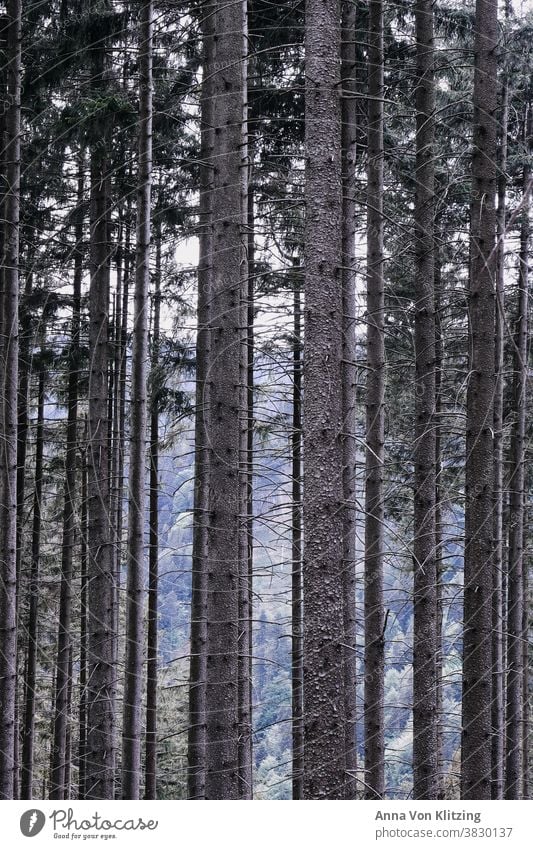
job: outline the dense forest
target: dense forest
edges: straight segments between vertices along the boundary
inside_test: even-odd
[[[532,534],[530,287],[533,114],[533,9],[517,0],[281,0],[4,0],[0,12],[0,799],[528,799],[531,784]]]

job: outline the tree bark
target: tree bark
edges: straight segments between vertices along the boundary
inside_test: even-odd
[[[342,0],[342,31],[341,64],[342,84],[341,121],[343,207],[342,212],[342,289],[343,311],[342,394],[343,414],[343,497],[344,501],[343,520],[343,598],[344,612],[343,659],[345,706],[345,761],[346,777],[344,799],[356,799],[356,781],[357,759],[356,734],[356,629],[355,608],[356,528],[356,483],[355,479],[356,461],[356,342],[355,333],[356,311],[355,249],[356,183],[356,131],[357,117],[356,42],[356,3],[351,0]]]
[[[152,153],[152,68],[153,6],[151,0],[143,0],[140,11],[139,40],[140,107],[138,131],[138,152],[139,160],[136,239],[136,263],[132,363],[132,390],[129,483],[128,548],[128,570],[126,624],[127,628],[124,695],[122,766],[122,794],[124,799],[138,799],[140,794],[142,677],[143,664],[144,544],[147,399],[148,323],[150,268]]]
[[[301,800],[303,796],[304,743],[303,712],[303,605],[302,536],[302,363],[301,268],[295,264],[294,273],[293,318],[293,414],[291,446],[292,468],[292,580],[291,584],[292,596],[292,800]]]
[[[239,704],[238,696],[239,656],[239,581],[242,571],[240,538],[243,515],[241,476],[241,428],[245,426],[242,408],[242,312],[243,288],[247,273],[244,237],[245,216],[243,187],[248,167],[246,145],[243,141],[244,105],[246,90],[246,10],[243,1],[232,5],[216,1],[214,11],[216,73],[213,82],[213,122],[217,156],[213,163],[213,259],[209,323],[210,349],[206,435],[208,458],[208,498],[209,510],[207,580],[206,750],[206,776],[205,793],[207,799],[239,798]]]
[[[26,672],[24,684],[24,711],[22,735],[22,754],[20,795],[22,799],[33,799],[34,733],[35,727],[36,677],[38,637],[38,614],[42,501],[43,477],[45,376],[45,371],[42,365],[39,373],[37,413],[34,492],[32,530],[32,550],[29,592],[29,607],[27,625],[27,642]]]
[[[470,230],[470,275],[468,297],[470,353],[466,419],[466,482],[463,641],[463,682],[461,770],[461,796],[465,799],[485,799],[491,796],[491,768],[492,570],[493,536],[492,512],[493,504],[493,426],[495,293],[494,280],[497,107],[497,57],[498,31],[496,0],[476,0],[474,59],[474,122],[472,172],[472,196]]]
[[[49,799],[64,799],[66,788],[65,780],[67,727],[70,708],[68,703],[69,681],[68,673],[72,646],[71,629],[73,570],[73,552],[75,540],[77,456],[78,390],[79,379],[81,288],[83,269],[83,236],[84,218],[83,207],[84,179],[83,175],[84,157],[82,153],[79,163],[75,231],[75,259],[73,281],[73,308],[71,330],[71,346],[69,358],[68,395],[68,413],[66,437],[65,473],[61,573],[60,606],[57,646],[54,718],[50,788]]]
[[[84,429],[84,444],[81,460],[81,496],[80,559],[80,657],[79,680],[79,734],[78,757],[78,799],[86,799],[87,747],[87,664],[88,654],[87,650],[88,620],[88,594],[87,590],[88,580],[88,559],[87,555],[88,547],[88,493],[87,470],[87,418]]]
[[[341,16],[339,2],[325,4],[319,0],[306,0],[306,32],[305,141],[306,173],[304,383],[303,409],[304,429],[304,497],[303,502],[305,537],[303,569],[304,601],[304,765],[303,790],[305,799],[343,799],[346,774],[345,751],[345,704],[343,664],[344,600],[342,587],[343,559],[342,345],[343,341],[342,262],[342,231],[340,75]]]
[[[416,87],[415,247],[416,253],[415,316],[415,375],[414,522],[413,723],[413,798],[418,799],[435,799],[437,794],[437,666],[437,586],[435,520],[436,455],[435,434],[435,314],[434,281],[435,244],[434,240],[435,210],[434,138],[435,134],[434,43],[432,0],[417,0],[415,13],[417,58]]]
[[[206,425],[208,412],[208,393],[207,370],[210,354],[209,308],[211,293],[213,235],[212,206],[213,202],[214,104],[214,9],[212,3],[206,3],[202,21],[203,47],[203,75],[201,105],[201,146],[199,220],[199,254],[197,315],[195,447],[191,617],[189,690],[188,771],[188,799],[201,799],[205,797],[206,672],[207,652],[207,595],[208,493],[208,464]]]
[[[383,581],[383,529],[384,397],[385,375],[383,247],[383,11],[381,0],[369,0],[368,101],[367,274],[367,347],[366,434],[365,551],[365,674],[364,705],[365,771],[366,797],[370,799],[382,798],[384,791],[384,634]]]
[[[7,89],[8,103],[6,121],[5,163],[7,184],[4,205],[3,301],[1,311],[3,318],[3,346],[0,370],[2,405],[2,439],[0,443],[0,736],[0,799],[12,799],[15,785],[14,736],[15,732],[17,619],[16,604],[16,529],[17,426],[19,247],[20,179],[20,150],[21,36],[21,0],[7,0],[8,30],[7,43]]]

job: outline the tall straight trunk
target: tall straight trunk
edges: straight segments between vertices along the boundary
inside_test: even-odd
[[[307,0],[305,45],[306,65],[305,109],[306,199],[305,252],[305,329],[303,414],[304,428],[304,490],[303,505],[305,540],[303,568],[304,613],[304,763],[303,792],[306,799],[343,799],[346,774],[345,751],[345,712],[343,658],[344,602],[342,587],[343,563],[343,447],[339,436],[342,431],[342,380],[343,330],[342,267],[341,115],[339,90],[341,33],[339,2],[325,4],[320,0]]]
[[[524,549],[524,507],[528,354],[528,278],[530,227],[530,166],[526,164],[523,170],[523,185],[525,194],[521,216],[517,314],[514,349],[514,367],[512,400],[513,420],[511,443],[511,465],[509,479],[510,502],[508,580],[507,637],[508,644],[507,658],[505,799],[521,799],[523,791],[524,751],[523,741],[524,725],[524,653],[522,640],[528,636],[524,634],[524,571],[527,567]],[[532,119],[526,117],[525,140],[529,139],[527,124]]]
[[[368,109],[367,268],[367,363],[366,416],[365,565],[365,672],[364,707],[365,773],[366,797],[370,799],[382,798],[384,791],[384,667],[383,536],[384,511],[383,500],[384,427],[384,399],[385,377],[383,242],[383,8],[381,0],[369,0],[368,73]]]
[[[492,747],[491,796],[494,800],[503,798],[504,772],[504,677],[503,654],[503,503],[504,451],[503,429],[504,421],[504,360],[505,298],[504,273],[506,213],[507,161],[508,143],[507,139],[509,90],[506,66],[503,73],[500,115],[500,151],[497,191],[498,202],[497,211],[496,294],[495,325],[495,376],[494,399],[494,464],[493,551],[492,650],[492,702],[491,707]]]
[[[88,621],[88,573],[87,569],[88,561],[87,555],[88,543],[88,506],[87,473],[87,454],[86,450],[87,438],[87,420],[85,420],[84,447],[82,451],[81,464],[80,556],[80,656],[79,679],[79,734],[78,757],[78,799],[86,799],[87,745],[87,645]]]
[[[126,624],[126,648],[124,696],[122,763],[122,794],[124,799],[138,799],[140,795],[142,678],[144,646],[143,639],[145,482],[147,413],[148,311],[149,307],[152,161],[152,70],[153,6],[151,0],[142,0],[139,29],[139,43],[140,107],[138,133],[138,153],[139,161],[136,239],[136,266],[132,360],[132,391],[129,481],[128,556],[128,570]]]
[[[109,187],[107,145],[109,136],[104,128],[104,138],[93,144],[91,152],[90,177],[91,181],[90,194],[91,217],[90,236],[89,351],[88,417],[89,423],[87,454],[88,480],[88,655],[86,797],[92,799],[110,799],[114,797],[115,758],[116,754],[115,717],[116,667],[114,661],[115,638],[113,629],[115,585],[114,564],[111,531],[108,447],[108,368],[109,236]],[[105,43],[101,42],[93,52],[92,75],[94,92],[102,92],[106,59]]]
[[[159,490],[159,393],[160,386],[158,372],[159,364],[161,288],[161,258],[162,238],[160,225],[156,232],[156,244],[155,287],[153,303],[153,314],[151,368],[152,372],[150,408],[150,477],[149,500],[149,575],[148,598],[147,637],[146,714],[145,763],[145,799],[157,799],[157,704],[158,660],[158,565],[159,543],[159,512],[158,508]]]
[[[37,412],[34,489],[32,531],[32,548],[29,590],[29,606],[27,624],[27,644],[26,671],[24,685],[24,706],[22,736],[22,754],[20,796],[23,799],[33,799],[34,740],[35,720],[37,649],[38,643],[38,614],[42,500],[43,478],[44,420],[45,380],[45,371],[42,366],[39,374]]]
[[[241,475],[241,428],[246,426],[242,410],[242,301],[247,272],[243,227],[246,223],[244,186],[248,167],[246,144],[244,140],[246,79],[246,4],[240,1],[233,4],[214,2],[213,24],[217,37],[214,43],[216,67],[213,83],[213,124],[217,147],[214,161],[212,210],[213,222],[211,293],[209,316],[210,356],[208,382],[208,405],[206,419],[208,509],[206,710],[206,763],[205,794],[207,799],[238,798],[240,793],[239,770],[239,581],[243,573],[241,559],[241,525],[243,518]]]
[[[345,711],[345,758],[346,780],[344,796],[347,800],[356,798],[357,749],[356,744],[356,631],[355,608],[356,522],[356,440],[356,340],[355,336],[356,306],[355,297],[356,283],[355,279],[356,153],[357,96],[356,63],[356,3],[351,0],[342,0],[342,38],[341,55],[342,95],[341,105],[342,183],[343,188],[342,231],[343,366],[342,371],[343,435],[343,546],[343,597],[344,613],[343,656]]]
[[[301,268],[296,264],[294,269],[293,322],[293,413],[291,447],[292,467],[292,616],[292,799],[300,801],[303,797],[303,745],[303,605],[302,542],[302,363]]]
[[[213,87],[215,77],[213,7],[211,3],[205,3],[202,21],[203,49],[203,75],[201,105],[201,128],[199,222],[199,256],[197,313],[195,446],[191,616],[190,647],[188,755],[188,799],[203,799],[205,795],[206,673],[207,651],[207,568],[208,518],[208,462],[206,428],[208,405],[207,365],[209,361],[209,311],[212,265],[212,226],[214,133],[213,129],[214,111]]]
[[[20,103],[21,79],[21,0],[7,0],[8,29],[7,42],[7,86],[8,106],[6,119],[5,152],[6,191],[4,203],[3,301],[1,305],[3,341],[0,375],[2,402],[2,438],[0,442],[0,771],[0,799],[12,799],[15,782],[14,742],[15,728],[17,641],[16,587],[17,425],[18,349],[19,246],[20,174],[20,140],[21,118]]]
[[[83,235],[84,219],[83,206],[84,178],[83,174],[84,158],[81,154],[78,174],[76,219],[75,226],[75,251],[73,285],[73,304],[68,384],[68,413],[66,435],[65,474],[61,566],[61,585],[56,667],[55,696],[50,793],[50,799],[64,799],[66,790],[65,769],[67,764],[66,745],[68,718],[70,711],[68,696],[70,684],[68,673],[72,646],[71,629],[73,566],[73,553],[75,541],[76,505],[77,447],[78,397],[80,333],[81,287],[83,268]]]
[[[435,210],[434,187],[435,181],[434,164],[435,108],[433,9],[432,0],[416,0],[416,48],[417,54],[416,87],[415,249],[416,253],[415,316],[415,433],[414,456],[414,595],[413,694],[413,795],[415,799],[434,799],[437,794],[437,669],[436,665],[437,643],[437,587],[435,521],[436,452],[435,439],[435,355],[434,240]]]
[[[461,797],[467,799],[485,799],[491,796],[492,592],[493,510],[493,409],[495,346],[494,338],[495,312],[494,274],[497,110],[497,47],[498,41],[497,0],[476,0],[474,59],[474,118],[470,236],[470,275],[468,296],[470,352],[466,418],[466,480],[463,641],[462,741],[461,752]]]
[[[246,424],[241,430],[241,477],[243,513],[244,519],[241,523],[241,577],[239,591],[240,617],[239,632],[239,773],[241,799],[251,799],[253,792],[252,760],[252,622],[253,536],[253,426],[254,410],[253,395],[254,361],[253,353],[254,341],[254,277],[255,243],[254,192],[252,180],[253,172],[253,153],[251,137],[249,136],[248,148],[250,161],[247,184],[247,197],[242,201],[246,208],[247,222],[246,244],[247,248],[247,279],[243,288],[242,317],[241,386],[243,395],[242,406]]]
[[[444,649],[444,634],[443,630],[444,616],[444,554],[442,492],[442,473],[443,469],[442,454],[442,382],[444,350],[441,312],[443,304],[443,291],[441,271],[441,258],[436,248],[434,273],[435,291],[435,496],[435,542],[437,594],[436,601],[437,644],[436,653],[436,707],[437,739],[436,746],[437,780],[436,798],[440,799],[444,798],[444,780],[445,776],[444,757],[445,752],[444,741],[444,727],[445,719],[443,707],[444,701],[444,676],[443,671]],[[439,235],[436,240],[436,244],[440,244],[442,240]]]

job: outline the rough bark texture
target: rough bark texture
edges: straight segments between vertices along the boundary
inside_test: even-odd
[[[521,216],[520,245],[518,287],[518,303],[515,334],[513,388],[512,396],[513,422],[511,440],[511,466],[509,480],[510,501],[509,524],[508,600],[507,617],[507,651],[505,799],[521,799],[523,794],[524,748],[524,700],[523,696],[524,668],[524,653],[522,639],[528,635],[524,633],[524,571],[527,567],[524,549],[524,508],[528,351],[528,277],[530,222],[530,169],[527,163],[523,170],[523,184],[525,196]],[[527,141],[528,132],[526,127],[524,135]]]
[[[24,687],[24,700],[20,797],[24,799],[33,799],[33,791],[34,739],[35,723],[36,680],[38,624],[39,577],[40,565],[41,515],[43,479],[44,418],[45,382],[45,371],[41,367],[38,389],[35,464],[32,534],[32,551],[29,590],[29,604],[27,626],[27,651]]]
[[[161,288],[161,248],[162,240],[160,226],[156,231],[155,292],[154,290],[151,364],[150,435],[149,542],[149,574],[148,597],[147,638],[146,711],[145,765],[145,799],[157,799],[157,714],[158,650],[158,572],[159,538],[159,384],[158,368],[159,364]]]
[[[344,614],[343,655],[345,710],[345,757],[346,779],[344,794],[345,799],[356,799],[357,750],[356,745],[356,630],[355,607],[356,525],[356,440],[356,340],[355,336],[356,308],[355,297],[356,159],[357,88],[356,71],[356,3],[351,0],[342,0],[342,42],[341,51],[342,95],[341,108],[342,178],[343,196],[342,219],[342,293],[343,309],[342,396],[343,412],[343,541],[343,594]]]
[[[485,799],[491,796],[491,727],[492,611],[493,499],[493,428],[495,287],[494,275],[497,111],[497,53],[498,33],[496,0],[477,0],[475,26],[474,126],[472,168],[472,195],[470,233],[470,255],[471,261],[468,300],[470,351],[466,431],[466,483],[463,642],[463,683],[461,773],[461,797],[467,799]]]
[[[211,292],[209,316],[210,358],[207,378],[208,404],[206,419],[208,510],[206,715],[206,766],[205,795],[207,799],[239,798],[239,706],[238,691],[239,655],[239,580],[242,573],[240,538],[243,506],[241,481],[242,373],[242,315],[243,283],[247,275],[243,211],[243,170],[248,168],[246,147],[243,143],[244,102],[246,90],[245,6],[240,1],[231,5],[217,1],[214,5],[215,54],[216,72],[213,82],[213,120],[216,157],[213,162],[213,226]]]
[[[79,680],[79,734],[78,757],[78,799],[86,799],[87,732],[87,643],[88,621],[88,602],[87,593],[88,575],[87,570],[88,560],[87,556],[88,538],[87,460],[85,447],[82,452],[81,467],[81,519],[80,536],[80,657]],[[85,444],[87,443],[87,420],[85,420]]]
[[[293,338],[293,414],[291,448],[292,464],[292,580],[291,584],[292,602],[292,795],[293,800],[301,800],[303,796],[303,753],[303,590],[302,559],[302,356],[301,299],[301,269],[297,266],[294,273]]]
[[[415,296],[415,423],[414,464],[414,558],[413,731],[413,795],[415,799],[433,799],[437,793],[437,669],[436,665],[437,643],[437,591],[435,515],[436,457],[435,434],[435,381],[434,208],[434,150],[435,116],[433,6],[431,0],[418,0],[415,11],[417,60],[416,77],[416,109],[415,234],[416,267]]]
[[[203,74],[201,108],[201,147],[199,221],[199,252],[197,318],[195,448],[191,617],[189,692],[188,769],[188,799],[201,799],[205,798],[205,735],[206,731],[205,694],[207,650],[207,559],[208,495],[206,426],[208,406],[207,365],[209,361],[209,311],[212,259],[213,152],[214,139],[213,122],[214,47],[213,34],[213,8],[211,3],[206,3],[202,21],[203,47]]]
[[[504,67],[500,113],[500,129],[497,224],[495,340],[494,434],[494,465],[493,552],[492,651],[492,698],[491,713],[492,735],[492,757],[491,793],[492,799],[501,799],[503,795],[504,769],[504,678],[503,655],[503,499],[504,449],[503,431],[504,415],[504,358],[505,300],[504,273],[506,213],[508,99],[509,93],[506,67]]]
[[[0,799],[12,799],[15,782],[14,740],[15,730],[17,620],[16,599],[17,412],[18,366],[19,231],[20,181],[20,97],[21,75],[21,0],[8,0],[7,7],[8,26],[7,45],[7,89],[8,103],[6,119],[5,158],[6,190],[4,204],[3,300],[1,304],[3,345],[0,372],[2,403],[2,438],[0,442],[0,778]]]
[[[75,234],[75,262],[73,280],[73,309],[71,329],[71,342],[68,385],[68,409],[66,441],[63,521],[60,602],[56,670],[54,720],[49,799],[65,799],[66,742],[69,710],[68,694],[69,686],[69,666],[72,647],[71,630],[73,567],[73,551],[75,542],[77,453],[78,385],[80,334],[81,288],[83,268],[83,236],[84,216],[82,207],[84,187],[83,171],[84,159],[82,155],[78,177]]]
[[[109,215],[109,178],[107,172],[107,133],[104,126],[104,137],[92,145],[90,172],[90,279],[89,306],[89,360],[87,468],[88,472],[88,652],[86,797],[90,799],[110,799],[114,797],[116,743],[115,738],[115,706],[116,672],[114,661],[115,636],[114,631],[115,579],[111,531],[108,449],[108,336],[109,266],[110,252],[108,227]],[[105,44],[101,42],[93,52],[93,85],[98,92],[104,83]]]
[[[304,766],[303,789],[305,799],[339,799],[343,797],[345,778],[345,718],[343,656],[343,508],[342,385],[342,229],[340,79],[340,6],[338,2],[324,3],[320,0],[306,0],[305,135],[306,177],[305,275],[304,428],[304,516],[305,538],[303,570],[304,598]]]
[[[383,523],[384,519],[383,496],[385,358],[384,337],[383,222],[383,10],[381,0],[371,0],[369,7],[368,55],[369,59],[368,85],[369,99],[368,111],[367,266],[367,360],[366,419],[365,566],[365,686],[364,690],[365,794],[368,799],[382,798],[384,789],[384,650],[383,567]]]
[[[124,695],[122,763],[122,796],[126,799],[138,799],[140,792],[142,726],[141,721],[142,697],[142,677],[144,650],[143,617],[144,591],[144,547],[147,405],[148,324],[150,272],[149,267],[151,227],[152,139],[152,50],[153,8],[151,0],[142,0],[139,27],[139,96],[140,106],[138,132],[138,182],[136,238],[136,264],[132,360],[131,432],[129,469],[128,564],[126,623],[126,649]]]

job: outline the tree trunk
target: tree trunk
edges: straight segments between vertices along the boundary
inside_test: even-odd
[[[493,799],[503,799],[504,767],[504,694],[503,639],[503,496],[504,450],[503,430],[504,418],[504,354],[505,306],[504,268],[505,252],[507,148],[508,104],[509,92],[506,66],[503,71],[500,129],[501,134],[498,185],[496,276],[495,343],[494,430],[494,484],[493,533],[494,539],[493,554],[492,649],[492,702],[491,706],[492,750],[491,795]]]
[[[116,672],[114,661],[114,612],[115,580],[111,528],[108,450],[108,352],[109,232],[109,185],[107,153],[108,135],[104,128],[104,138],[93,144],[91,155],[90,291],[89,296],[89,380],[88,403],[89,425],[87,452],[88,482],[88,655],[86,797],[92,799],[112,799],[114,795],[115,753],[115,706]],[[103,91],[106,46],[101,42],[98,50],[94,50],[92,70],[94,91]]]
[[[16,603],[17,424],[19,252],[20,156],[21,26],[21,0],[8,0],[7,90],[8,100],[5,153],[7,184],[4,205],[3,302],[1,306],[4,339],[0,369],[2,404],[2,439],[0,443],[0,734],[0,799],[12,799],[15,784],[14,739],[15,730],[17,620]]]
[[[465,799],[485,799],[491,796],[491,773],[492,565],[493,543],[492,511],[493,505],[493,409],[495,346],[494,340],[495,310],[494,274],[497,106],[497,59],[498,29],[496,0],[477,0],[475,25],[474,124],[472,170],[472,195],[470,233],[470,274],[468,298],[470,355],[466,419],[466,482],[463,641],[463,683],[461,771],[461,796]]]
[[[27,641],[26,674],[24,684],[24,714],[22,734],[22,754],[20,795],[22,799],[33,799],[34,732],[35,726],[36,678],[38,630],[39,573],[40,565],[41,519],[43,476],[45,375],[44,367],[40,366],[38,390],[34,492],[33,507],[31,568],[29,590],[29,607],[27,625]]]
[[[162,240],[160,224],[156,233],[156,252],[155,285],[153,304],[152,350],[151,365],[152,372],[150,410],[150,479],[149,502],[149,571],[147,637],[146,713],[145,770],[145,799],[157,799],[157,695],[158,673],[158,566],[159,544],[159,513],[158,509],[159,491],[159,394],[160,390],[159,363],[161,287],[161,252]]]
[[[140,794],[142,677],[143,662],[144,546],[147,398],[148,320],[150,272],[149,268],[150,242],[152,163],[152,70],[153,8],[151,0],[144,0],[140,10],[139,41],[140,107],[138,137],[139,172],[138,179],[136,245],[136,262],[132,362],[132,390],[129,477],[128,566],[126,626],[127,630],[124,693],[122,768],[122,794],[124,799],[138,799]]]
[[[214,117],[214,36],[212,4],[205,4],[202,22],[203,46],[203,74],[201,108],[201,148],[199,218],[199,255],[197,316],[195,448],[191,617],[189,692],[188,769],[188,799],[201,799],[205,797],[206,670],[207,652],[207,597],[206,580],[207,576],[208,510],[208,466],[206,424],[208,412],[208,400],[207,365],[209,361],[209,306],[211,289],[213,224],[212,219],[213,187]]]
[[[241,475],[241,427],[245,426],[242,413],[242,311],[243,287],[247,274],[243,228],[245,218],[243,185],[248,167],[246,145],[243,141],[244,105],[246,90],[246,9],[243,1],[230,5],[216,1],[213,22],[216,33],[216,72],[213,82],[213,125],[217,145],[213,182],[213,260],[209,324],[210,352],[206,438],[208,449],[208,488],[209,512],[207,579],[206,749],[206,799],[239,798],[239,706],[238,693],[239,655],[239,579],[242,574],[240,537],[243,514]]]
[[[75,227],[75,260],[73,282],[73,306],[68,384],[68,413],[66,437],[65,473],[59,622],[57,645],[54,720],[50,790],[50,799],[65,799],[65,783],[67,722],[70,711],[68,701],[69,681],[68,672],[72,647],[71,628],[73,569],[73,552],[75,540],[77,456],[78,386],[80,335],[81,288],[83,269],[83,234],[84,220],[83,205],[84,181],[83,176],[84,156],[81,154],[78,175],[76,220]]]
[[[413,696],[413,798],[418,799],[434,799],[437,794],[437,712],[436,707],[437,685],[437,589],[435,519],[436,454],[435,445],[435,313],[434,290],[434,182],[434,156],[435,114],[433,9],[432,0],[416,0],[416,45],[417,49],[416,94],[415,248],[416,253],[415,322],[415,395],[414,494],[414,593]]]
[[[87,656],[88,610],[88,573],[87,569],[88,523],[87,454],[87,420],[85,420],[84,447],[82,452],[81,467],[81,522],[80,535],[81,539],[80,552],[80,658],[79,681],[79,736],[78,759],[78,799],[86,799],[87,746]]]
[[[443,799],[445,790],[444,785],[445,772],[444,759],[444,731],[445,717],[443,708],[444,700],[444,678],[443,671],[444,649],[444,634],[443,630],[444,616],[444,549],[442,503],[442,473],[443,469],[442,456],[442,383],[444,354],[441,310],[443,305],[443,289],[441,273],[441,258],[437,249],[442,240],[439,236],[436,241],[434,278],[435,288],[435,541],[437,594],[436,601],[437,638],[436,661],[436,705],[437,741],[436,745],[437,779],[436,798]]]
[[[319,0],[306,0],[306,101],[305,134],[306,176],[304,381],[303,408],[304,430],[304,498],[303,502],[305,537],[303,572],[304,606],[304,765],[303,790],[305,799],[343,799],[345,782],[345,711],[343,657],[344,607],[343,587],[343,449],[340,437],[342,430],[342,359],[343,355],[341,137],[340,91],[340,3],[325,4]]]
[[[523,794],[524,750],[524,653],[522,640],[528,636],[524,632],[524,572],[526,565],[524,546],[524,507],[528,354],[528,277],[530,222],[530,169],[527,163],[523,170],[524,197],[521,218],[517,316],[514,349],[514,368],[512,401],[513,419],[511,442],[511,465],[509,481],[510,499],[507,630],[507,699],[506,724],[505,799],[521,799]],[[527,116],[524,136],[527,144],[529,138],[531,119]]]
[[[356,70],[356,3],[351,0],[342,0],[342,25],[341,68],[343,91],[341,106],[342,132],[342,183],[343,187],[342,232],[343,363],[342,378],[343,428],[343,497],[344,501],[343,520],[343,594],[344,614],[343,657],[345,708],[345,757],[346,779],[344,794],[345,799],[356,799],[356,781],[357,759],[356,736],[356,626],[355,613],[356,513],[355,471],[356,467],[356,344],[355,331],[356,313],[355,292],[356,288],[355,273],[356,159],[357,89]]]
[[[365,773],[366,797],[370,799],[382,798],[384,791],[384,636],[383,579],[383,529],[384,397],[385,375],[383,248],[383,11],[381,0],[369,0],[368,88],[369,100],[368,106],[367,271],[367,360],[366,435],[365,552],[365,680],[364,703]]]
[[[292,800],[301,800],[303,796],[304,743],[303,714],[303,587],[302,560],[302,343],[301,320],[301,268],[296,264],[294,269],[293,346],[293,414],[291,446],[292,466],[292,754]]]

